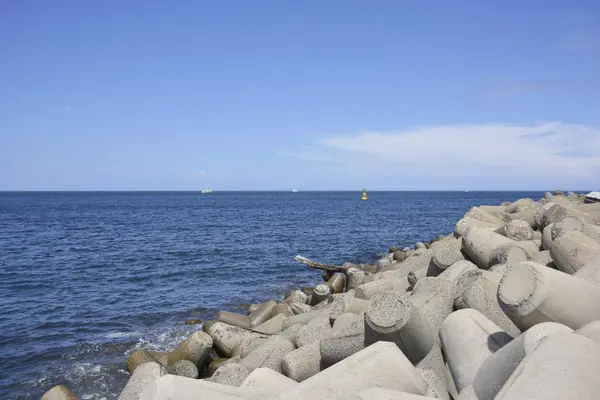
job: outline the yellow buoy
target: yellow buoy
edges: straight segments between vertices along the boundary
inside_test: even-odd
[[[363,193],[361,199],[361,200],[366,201],[367,199],[366,189],[363,189]]]

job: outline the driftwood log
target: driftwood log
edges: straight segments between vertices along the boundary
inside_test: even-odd
[[[313,261],[305,257],[299,255],[295,257],[295,260],[304,264],[310,267],[310,268],[319,269],[332,272],[339,272],[346,273],[348,268],[343,266],[339,266],[328,264],[321,263]]]

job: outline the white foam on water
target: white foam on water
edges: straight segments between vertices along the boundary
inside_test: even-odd
[[[140,332],[134,331],[136,332],[113,332],[106,335],[105,337],[109,339],[113,339],[131,337],[141,336],[143,334]]]

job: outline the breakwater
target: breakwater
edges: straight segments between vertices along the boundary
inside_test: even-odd
[[[593,398],[599,389],[595,373],[599,370],[600,292],[600,210],[597,204],[585,205],[580,194],[546,193],[541,200],[526,198],[502,205],[482,205],[471,209],[455,224],[453,234],[402,249],[393,248],[375,264],[324,264],[298,259],[313,268],[324,269],[324,284],[289,291],[281,302],[273,300],[251,305],[245,314],[223,311],[171,351],[161,353],[141,350],[131,355],[126,363],[131,376],[119,398],[124,399],[210,398],[285,399],[301,398],[334,399],[427,398],[458,399],[532,399]],[[59,385],[46,394],[48,399],[70,398],[69,389]]]

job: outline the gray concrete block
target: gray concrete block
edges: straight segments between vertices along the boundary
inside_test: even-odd
[[[552,238],[552,234],[553,224],[549,224],[549,225],[543,228],[542,239],[541,241],[542,245],[542,249],[546,250],[550,250],[552,246],[553,239]]]
[[[74,394],[71,391],[67,386],[63,385],[56,385],[47,391],[42,395],[41,400],[78,400],[78,397]]]
[[[459,261],[464,260],[464,256],[460,250],[460,248],[453,244],[449,243],[441,243],[435,248],[432,260],[436,267],[437,267],[441,270],[445,270],[455,263]]]
[[[335,293],[342,293],[344,290],[346,286],[346,275],[343,273],[334,273],[330,279],[326,282],[326,284],[330,289],[330,293],[334,294]]]
[[[362,284],[365,278],[365,272],[357,268],[350,268],[346,271],[347,281],[347,288],[348,290],[356,288]]]
[[[365,389],[375,386],[416,394],[423,394],[426,390],[426,384],[416,372],[413,366],[395,344],[387,342],[378,342],[337,363],[279,395],[278,400],[296,399],[326,400],[339,400],[344,399]]]
[[[440,344],[439,334],[439,330],[446,317],[452,313],[453,309],[455,294],[455,286],[447,280],[435,277],[425,277],[417,282],[409,299],[418,309],[420,314],[427,320],[437,344]]]
[[[363,284],[359,286],[355,289],[355,298],[360,299],[368,300],[378,294],[383,292],[388,291],[393,289],[394,284],[400,283],[399,279],[380,279],[375,281]]]
[[[544,265],[550,268],[556,269],[556,267],[552,258],[549,250],[544,250],[540,252],[531,260],[531,261],[535,262],[539,264]]]
[[[148,384],[168,374],[167,368],[155,362],[147,362],[137,367],[120,394],[117,400],[137,400],[142,397],[142,393]]]
[[[472,386],[478,400],[493,400],[524,358],[536,348],[540,341],[549,335],[560,333],[571,333],[574,331],[564,325],[551,322],[544,322],[536,325],[527,330],[486,359],[483,364],[479,367]]]
[[[330,366],[356,353],[365,347],[364,320],[364,316],[362,320],[356,319],[348,326],[335,331],[330,331],[328,335],[324,337],[319,341],[320,345],[321,358],[325,366]]]
[[[528,198],[525,198],[517,200],[516,201],[505,207],[504,206],[504,211],[508,213],[515,213],[532,206],[534,203],[533,199]]]
[[[517,219],[510,222],[499,228],[496,232],[505,236],[508,238],[516,241],[531,240],[533,239],[533,230],[529,224],[525,221]]]
[[[230,358],[238,355],[240,350],[239,347],[243,341],[252,338],[266,337],[263,335],[248,331],[244,329],[219,322],[214,322],[204,325],[203,329],[212,337],[214,348],[221,354],[226,357]]]
[[[271,335],[277,334],[283,331],[283,323],[287,317],[282,313],[271,318],[253,329],[256,332]]]
[[[301,324],[303,325],[316,318],[323,315],[329,315],[329,310],[330,306],[324,308],[307,312],[289,317],[286,318],[283,323],[283,329],[285,330],[293,325],[297,324]]]
[[[577,334],[582,335],[589,338],[593,340],[600,345],[600,320],[596,320],[587,324],[575,331]]]
[[[499,226],[503,225],[504,221],[500,219],[485,211],[478,207],[472,207],[463,217],[472,218]]]
[[[280,314],[282,314],[286,317],[294,315],[291,309],[287,303],[280,303],[282,304],[277,304],[273,309],[273,311],[271,317],[274,317]]]
[[[392,292],[384,292],[375,296],[370,300],[365,319],[365,345],[369,346],[378,341],[386,341],[395,343],[413,364],[417,364],[429,353],[435,342],[435,338],[432,327],[416,306],[409,300],[409,296]]]
[[[315,342],[309,345],[299,348],[285,355],[282,360],[281,366],[283,374],[297,382],[301,382],[320,372],[324,367],[321,359],[320,346],[320,342]]]
[[[517,243],[516,242],[492,231],[489,231],[476,228],[469,228],[465,235],[463,237],[463,249],[470,259],[472,261],[481,269],[487,269],[495,263],[495,250],[504,245]]]
[[[369,302],[368,300],[354,297],[354,298],[341,297],[334,300],[330,309],[329,314],[330,322],[334,323],[339,316],[346,313],[359,314],[363,312],[366,312]]]
[[[330,333],[332,329],[330,325],[329,319],[329,315],[322,315],[314,319],[309,322],[301,329],[300,334],[296,342],[297,347],[303,347],[311,344],[320,340],[325,337]]]
[[[427,389],[424,394],[429,397],[439,399],[446,400],[450,400],[450,396],[442,380],[436,373],[431,370],[426,370],[418,368],[417,367],[416,371],[426,383]]]
[[[480,312],[487,318],[514,338],[522,332],[503,311],[498,303],[497,296],[498,287],[503,275],[504,274],[481,270],[477,270],[472,273],[470,277],[470,283],[465,284],[465,288],[461,295],[458,296],[454,304],[457,309],[465,309],[469,308],[474,309]]]
[[[257,368],[241,383],[240,388],[245,388],[249,389],[256,394],[266,398],[273,398],[286,390],[291,388],[297,384],[297,382],[281,374],[276,372],[269,368]]]
[[[502,278],[498,290],[498,299],[501,308],[520,329],[524,331],[539,323],[546,322],[555,322],[563,324],[573,329],[577,329],[588,323],[600,318],[600,288],[584,280],[562,272],[548,268],[542,265],[530,261],[513,265]]]
[[[356,394],[350,395],[349,397],[345,397],[345,400],[427,400],[431,400],[432,397],[409,393],[404,392],[381,387],[374,386],[366,389],[362,390]]]
[[[261,305],[258,309],[248,315],[251,322],[251,329],[261,324],[271,318],[274,308],[277,304],[277,302],[273,300],[269,300]]]
[[[216,319],[217,321],[233,326],[239,327],[245,329],[250,329],[251,325],[251,321],[248,315],[244,315],[222,310],[217,312]]]
[[[289,353],[295,350],[295,347],[289,338],[281,336],[271,336],[265,343],[253,350],[253,351],[240,361],[240,365],[241,365],[251,371],[257,368],[265,367],[270,368],[277,372],[281,372],[281,363],[284,356]]]
[[[528,252],[516,243],[502,245],[496,249],[495,249],[492,257],[491,266],[498,264],[506,264],[513,265],[520,262],[528,261],[530,258]]]
[[[600,392],[600,380],[597,375],[600,370],[600,345],[588,338],[574,333],[559,333],[546,336],[532,352],[526,356],[496,396],[494,400],[533,399],[556,400],[572,399],[585,400],[597,399]]]
[[[466,217],[464,217],[455,224],[454,233],[455,237],[463,237],[466,233],[468,229],[472,227],[485,230],[494,231],[498,229],[502,225],[498,225],[498,224],[481,221],[477,219]]]
[[[236,387],[240,385],[252,371],[248,368],[238,363],[231,362],[223,365],[215,371],[211,377],[206,379],[207,381],[224,385],[232,386]]]
[[[289,302],[288,305],[293,314],[296,315],[306,313],[312,310],[312,306],[311,306],[307,304],[296,302]]]
[[[595,258],[600,257],[600,243],[581,232],[577,231],[570,231],[562,234],[553,241],[550,250],[551,255],[557,268],[561,271],[569,274],[573,274]]]
[[[446,318],[440,330],[440,336],[442,341],[444,354],[449,366],[458,393],[473,383],[477,371],[487,358],[513,339],[509,334],[503,331],[495,324],[478,311],[473,309],[465,309],[454,312]]]
[[[308,297],[303,291],[299,290],[293,290],[289,292],[285,298],[284,302],[288,303],[292,302],[295,302],[299,303],[306,304]]]
[[[600,256],[587,263],[574,274],[573,275],[579,278],[587,281],[597,286],[600,286]]]
[[[317,304],[321,303],[323,301],[327,300],[327,299],[331,293],[330,287],[325,284],[318,284],[314,289],[311,298],[311,302],[310,304],[314,306]]]
[[[140,400],[187,400],[208,399],[231,400],[266,400],[260,393],[256,393],[250,388],[243,388],[216,383],[206,380],[193,379],[171,375],[166,375],[150,383],[144,390],[141,396]]]

